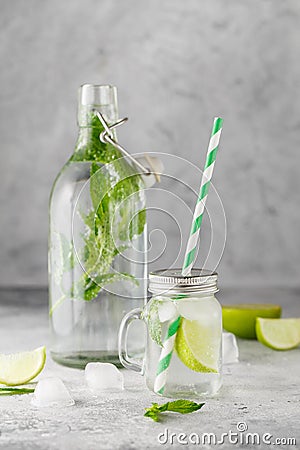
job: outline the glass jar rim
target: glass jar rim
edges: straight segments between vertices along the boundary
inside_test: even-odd
[[[181,269],[160,269],[149,273],[149,292],[156,294],[163,294],[168,293],[175,294],[192,293],[197,292],[213,294],[218,292],[217,280],[218,276],[217,272],[199,268],[193,268],[190,275],[184,277],[181,273]]]

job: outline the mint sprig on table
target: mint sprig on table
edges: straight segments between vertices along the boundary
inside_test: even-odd
[[[51,307],[50,316],[54,309],[67,298],[78,299],[89,301],[97,297],[100,291],[105,285],[121,280],[128,280],[138,285],[136,278],[128,273],[119,273],[110,271],[115,258],[131,246],[131,241],[144,231],[146,220],[146,209],[136,210],[135,202],[139,200],[139,192],[143,187],[143,182],[139,174],[135,170],[123,157],[120,151],[110,144],[101,142],[99,136],[103,128],[97,116],[92,116],[91,121],[91,135],[87,144],[83,146],[79,141],[78,148],[69,160],[69,164],[80,162],[90,162],[90,187],[91,209],[86,213],[80,212],[80,216],[86,227],[86,230],[83,237],[84,245],[79,254],[75,254],[73,242],[69,242],[67,238],[61,233],[56,233],[60,250],[61,262],[55,275],[57,282],[61,287],[62,297]],[[79,264],[78,255],[84,270],[80,279],[74,282],[69,292],[64,292],[62,280],[64,274],[74,269],[75,265]],[[118,222],[112,222],[114,214],[118,210]],[[112,233],[112,223],[114,234]],[[102,171],[103,164],[105,167]]]
[[[156,403],[152,403],[151,407],[146,409],[144,416],[152,419],[157,422],[159,421],[162,413],[167,412],[176,412],[182,414],[186,414],[191,413],[200,409],[204,406],[205,403],[198,403],[187,400],[182,399],[174,401],[165,403],[160,405]]]

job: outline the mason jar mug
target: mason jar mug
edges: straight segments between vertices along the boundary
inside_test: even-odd
[[[198,397],[212,395],[218,391],[222,383],[222,312],[221,307],[214,294],[218,291],[217,284],[217,273],[201,269],[192,269],[191,276],[182,276],[180,270],[159,270],[150,274],[149,289],[153,296],[144,309],[137,308],[128,313],[122,320],[119,335],[119,358],[124,367],[139,372],[145,376],[148,388],[158,394],[167,397]],[[131,358],[127,351],[127,344],[128,326],[136,319],[144,320],[147,330],[145,355],[142,363]]]

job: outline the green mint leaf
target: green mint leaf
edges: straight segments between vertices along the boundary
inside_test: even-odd
[[[87,215],[82,212],[81,210],[80,215],[80,216],[82,220],[91,232],[95,230],[95,214],[94,210],[91,210]]]
[[[161,405],[157,405],[157,408],[159,412],[163,412],[168,411],[168,408],[169,402],[165,402],[167,403]]]
[[[99,166],[97,163],[93,162],[90,169],[90,194],[92,202],[93,207],[95,211],[102,208],[102,212],[108,212],[108,205],[109,199],[108,197],[111,189],[110,176],[109,172],[103,169],[103,166]]]
[[[157,422],[159,421],[159,412],[155,411],[151,411],[150,409],[143,415],[146,417],[148,417],[152,419]]]
[[[176,412],[181,414],[185,414],[193,412],[198,410],[202,408],[205,403],[198,403],[188,400],[180,399],[175,401],[169,402],[159,405],[157,403],[153,403],[151,407],[146,409],[144,416],[152,419],[157,422],[158,422],[160,418],[160,414],[164,412]]]
[[[148,417],[152,419],[157,422],[159,421],[160,412],[161,412],[159,405],[156,403],[152,403],[152,405],[150,408],[146,408],[146,411],[144,415],[146,417]]]
[[[73,285],[71,291],[70,295],[73,299],[90,301],[97,297],[99,293],[104,286],[114,282],[121,281],[119,280],[129,281],[138,286],[138,280],[132,275],[125,273],[108,273],[101,275],[95,275],[92,279],[86,272],[78,282]]]
[[[140,235],[143,231],[145,226],[146,220],[146,211],[147,210],[143,209],[136,214],[134,216],[130,222],[129,229],[129,237],[131,241],[135,236]]]
[[[117,246],[114,251],[114,256],[115,256],[126,251],[129,247],[129,245],[120,245],[117,249]]]
[[[155,343],[161,347],[163,346],[162,341],[162,330],[161,323],[159,318],[158,309],[160,303],[157,299],[157,301],[151,301],[149,308],[148,315],[148,325],[149,333],[151,338]]]
[[[180,399],[181,400],[171,401],[173,402],[168,402],[168,411],[179,412],[177,413],[185,414],[190,413],[196,411],[200,409],[204,406],[204,403],[197,403],[192,401]]]
[[[92,279],[88,276],[86,276],[85,284],[86,286],[83,293],[84,300],[89,301],[95,298],[103,287],[108,284],[118,281],[123,280],[127,280],[132,282],[138,285],[138,281],[134,278],[136,277],[126,273],[109,273],[101,275],[97,275]]]

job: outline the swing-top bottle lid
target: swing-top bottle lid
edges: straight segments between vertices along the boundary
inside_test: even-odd
[[[218,276],[217,272],[209,271],[211,270],[192,268],[189,276],[183,276],[181,273],[181,269],[165,269],[154,271],[149,274],[149,291],[156,294],[160,293],[161,294],[166,293],[175,294],[192,293],[192,292],[212,294],[218,292],[217,281]]]

